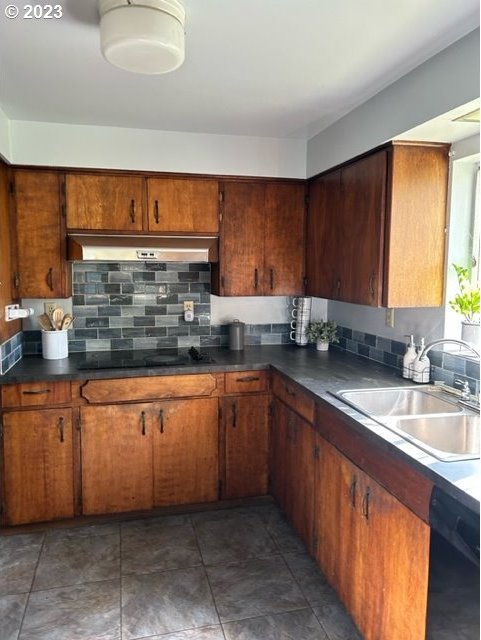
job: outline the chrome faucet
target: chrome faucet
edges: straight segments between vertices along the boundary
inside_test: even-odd
[[[471,351],[475,355],[478,360],[480,360],[480,353],[473,347],[468,343],[462,340],[456,339],[447,338],[445,339],[441,339],[435,340],[427,344],[423,350],[421,354],[419,359],[422,360],[432,348],[438,345],[446,343],[452,343],[457,344]]]

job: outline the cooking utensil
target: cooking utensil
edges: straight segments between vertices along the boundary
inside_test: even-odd
[[[44,313],[38,316],[38,321],[42,329],[46,331],[50,331],[54,329],[55,328],[52,323],[51,317],[48,314]]]
[[[60,308],[55,308],[53,312],[52,313],[52,323],[54,327],[57,331],[61,329],[63,319],[65,315],[64,311]]]
[[[70,328],[73,324],[74,318],[71,314],[67,313],[63,317],[61,325],[61,330],[65,330]]]

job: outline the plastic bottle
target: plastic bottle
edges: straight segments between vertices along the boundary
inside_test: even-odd
[[[405,336],[410,338],[403,360],[402,377],[408,379],[413,379],[413,363],[417,356],[417,355],[413,334]]]
[[[424,350],[425,342],[423,337],[420,344],[418,353],[414,361],[412,366],[413,372],[413,381],[417,383],[429,383],[430,377],[430,360],[426,355],[422,356]]]

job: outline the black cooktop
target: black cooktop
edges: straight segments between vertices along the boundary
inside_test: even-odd
[[[109,352],[92,355],[86,354],[86,360],[81,362],[76,369],[83,370],[115,369],[169,366],[178,366],[209,363],[215,362],[211,357],[198,351],[195,347],[191,347],[187,354],[178,352],[177,350],[169,349],[158,352],[147,352],[129,351]]]

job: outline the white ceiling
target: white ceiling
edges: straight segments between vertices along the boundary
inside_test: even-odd
[[[57,20],[9,20],[0,14],[0,104],[9,119],[240,135],[309,138],[427,59],[477,27],[479,23],[479,0],[397,0],[393,2],[380,0],[186,0],[186,62],[176,72],[159,76],[140,76],[114,68],[100,54],[96,0],[62,0],[64,16]]]

